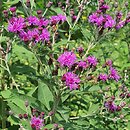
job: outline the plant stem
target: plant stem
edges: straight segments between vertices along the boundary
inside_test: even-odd
[[[52,110],[54,114],[53,113],[52,122],[56,121],[55,120],[55,114],[57,110],[57,108],[59,104],[61,97],[61,90],[59,89],[58,93],[54,98],[54,102],[53,109]]]
[[[1,108],[1,112],[0,113],[2,116],[2,129],[5,129],[6,127],[6,118],[7,120],[6,113],[6,103],[2,97],[0,99]]]

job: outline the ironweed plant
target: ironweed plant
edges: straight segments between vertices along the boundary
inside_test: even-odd
[[[50,1],[46,0],[7,0],[0,1],[0,11],[2,12],[0,18],[0,67],[1,71],[0,76],[0,129],[19,130],[102,130],[130,130],[130,99],[130,45],[129,35],[130,21],[129,2],[122,0],[118,1],[110,0],[107,1],[103,0],[75,0],[63,0],[59,1],[55,0]]]

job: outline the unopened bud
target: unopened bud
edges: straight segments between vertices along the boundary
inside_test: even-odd
[[[49,1],[46,6],[48,8],[50,8],[52,6],[53,2]]]
[[[117,8],[118,7],[118,3],[116,2],[115,1],[114,7]]]
[[[26,114],[25,114],[22,116],[26,119],[28,119],[28,115]]]
[[[25,106],[28,107],[29,103],[28,101],[25,101]]]
[[[127,2],[129,1],[125,2],[125,6],[128,7],[129,3]]]
[[[18,115],[21,120],[23,117],[23,116],[24,115],[20,114]]]
[[[13,13],[14,12],[16,12],[16,7],[12,7],[8,9]]]

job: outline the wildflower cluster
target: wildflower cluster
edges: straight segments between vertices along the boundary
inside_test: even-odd
[[[129,99],[130,97],[130,92],[126,86],[122,85],[123,86],[120,86],[118,90],[119,90],[119,94],[117,95],[115,96],[117,97],[113,96],[107,97],[106,95],[106,99],[108,99],[104,102],[104,106],[108,111],[114,113],[112,112],[117,112],[122,110],[123,108],[126,109],[124,108],[129,108],[129,104],[126,103],[127,99]]]
[[[16,16],[11,17],[8,21],[8,31],[11,32],[12,32],[18,35],[21,40],[25,42],[33,42],[34,44],[40,42],[44,43],[45,42],[49,42],[50,38],[50,32],[48,30],[51,24],[51,26],[58,24],[60,24],[66,21],[66,16],[62,15],[63,14],[59,14],[56,16],[51,16],[50,19],[45,19],[47,18],[42,17],[42,12],[43,11],[39,10],[38,9],[37,14],[39,16],[35,17],[37,16],[31,16],[24,18],[20,16],[16,17]]]
[[[94,56],[88,56],[87,58],[81,59],[80,60],[77,58],[75,53],[71,51],[66,51],[62,54],[61,54],[57,60],[59,62],[60,66],[60,67],[64,68],[64,67],[68,68],[68,71],[62,76],[62,80],[65,84],[66,86],[70,88],[70,90],[74,89],[78,89],[80,85],[79,85],[81,81],[79,72],[85,73],[84,74],[85,75],[89,75],[87,74],[86,74],[91,68],[93,73],[93,70],[97,70],[96,69],[98,62],[97,58]],[[115,68],[114,68],[111,60],[107,60],[103,66],[103,69],[105,66],[105,68],[107,67],[108,72],[106,73],[101,73],[97,76],[96,76],[98,81],[102,81],[104,82],[108,80],[112,80],[110,79],[117,81],[115,82],[119,81],[120,77],[118,73]],[[79,54],[83,53],[80,50],[80,52]],[[79,75],[76,74],[78,73]],[[79,52],[79,48],[78,51]],[[88,74],[90,75],[92,74]],[[81,47],[80,49],[81,50]],[[82,50],[83,52],[83,49]]]
[[[26,111],[27,110],[27,113],[24,114],[19,114],[18,116],[21,121],[22,122],[22,120],[26,120],[30,125],[33,130],[39,130],[43,129],[44,126],[44,130],[48,130],[46,127],[47,123],[46,125],[46,118],[48,121],[50,117],[53,116],[54,112],[53,114],[53,111],[50,111],[46,117],[44,112],[37,111],[39,110],[32,108],[31,109],[31,116],[30,114],[26,114],[28,113],[28,107],[30,110],[29,106],[30,108],[29,103],[27,106],[26,104],[27,100],[25,103],[26,108],[27,107]],[[53,124],[53,129],[55,130],[56,129],[60,130],[62,128],[63,129],[65,129],[56,123]],[[21,122],[21,126],[22,124]]]
[[[98,78],[98,79],[103,81],[107,81],[108,79],[111,80],[111,79],[116,81],[117,83],[119,81],[120,77],[117,71],[112,65],[113,65],[111,60],[107,60],[105,64],[102,66],[106,68],[107,66],[108,68],[108,74],[104,73],[105,74],[100,74]]]
[[[110,7],[103,1],[105,0],[99,0],[99,6],[98,10],[95,11],[97,12],[92,13],[89,17],[89,22],[97,26],[99,30],[99,33],[102,33],[105,28],[110,29],[114,28],[118,30],[119,29],[123,27],[130,22],[130,18],[129,13],[128,13],[126,18],[124,20],[123,18],[123,14],[119,11],[116,12],[116,15],[114,19],[111,15],[110,16],[107,12],[108,9],[109,11]]]

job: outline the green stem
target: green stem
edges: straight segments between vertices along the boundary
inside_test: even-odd
[[[6,111],[6,103],[2,97],[0,99],[1,106],[1,110],[2,120],[2,129],[5,129],[6,127],[6,118],[7,120]]]
[[[60,89],[57,95],[57,96],[54,97],[54,102],[53,109],[52,110],[54,114],[53,113],[52,122],[56,121],[55,120],[55,115],[60,101],[61,97],[61,91]]]

